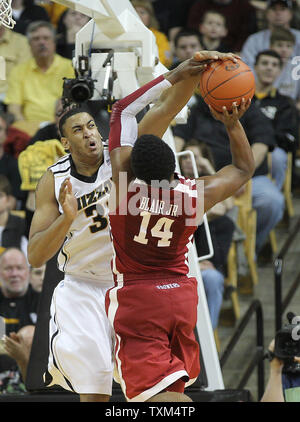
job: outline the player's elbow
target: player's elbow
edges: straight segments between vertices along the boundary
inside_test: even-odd
[[[45,260],[43,258],[29,242],[28,244],[27,253],[28,261],[31,267],[36,268],[38,268],[44,265],[45,264]]]

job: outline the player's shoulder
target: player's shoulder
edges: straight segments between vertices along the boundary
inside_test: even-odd
[[[47,169],[52,172],[54,175],[60,173],[58,174],[66,173],[70,170],[71,166],[71,163],[70,154],[68,154],[63,156]]]

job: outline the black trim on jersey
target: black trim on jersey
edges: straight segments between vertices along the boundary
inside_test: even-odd
[[[69,155],[64,159],[60,160],[54,164],[50,166],[50,168],[54,168],[56,166],[64,163],[70,159],[70,155]]]
[[[58,366],[56,362],[55,356],[53,348],[53,343],[54,339],[59,333],[59,329],[57,328],[57,331],[52,335],[50,343],[51,350],[53,359],[53,363],[55,367],[60,373],[63,377],[66,383],[69,387],[74,393],[76,392],[72,386],[72,384],[71,383],[61,371]],[[53,320],[55,321],[55,314]],[[55,324],[57,326],[56,321]]]
[[[100,168],[102,164],[101,164],[96,172],[91,176],[86,176],[82,175],[77,172],[76,168],[71,156],[70,157],[71,166],[71,170],[70,174],[74,177],[81,181],[88,183],[94,183],[97,179],[99,168]]]
[[[64,273],[66,265],[68,261],[68,257],[66,253],[64,251],[62,247],[61,252],[62,254],[65,258],[65,262],[63,264],[63,270],[62,270]],[[67,237],[64,242],[65,243],[67,239]]]
[[[65,170],[55,171],[54,170],[53,175],[58,175],[56,174],[64,173],[69,171],[70,167],[66,168]]]

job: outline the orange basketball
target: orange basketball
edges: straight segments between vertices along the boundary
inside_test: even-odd
[[[253,73],[249,67],[242,60],[238,59],[236,63],[230,60],[220,60],[212,62],[201,75],[199,86],[199,89],[204,101],[216,110],[221,112],[224,105],[229,112],[232,108],[232,103],[235,102],[239,105],[243,97],[247,101],[248,99],[253,97],[255,90],[255,78]]]

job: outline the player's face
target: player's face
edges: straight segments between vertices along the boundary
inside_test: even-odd
[[[268,85],[272,84],[279,75],[281,70],[280,63],[278,58],[265,55],[261,55],[255,67],[256,76],[261,83]]]
[[[93,118],[89,113],[83,112],[84,113],[79,113],[69,117],[64,124],[64,137],[61,139],[64,146],[72,155],[73,159],[77,158],[81,160],[85,158],[95,160],[102,159],[103,149],[102,138],[100,134]]]

